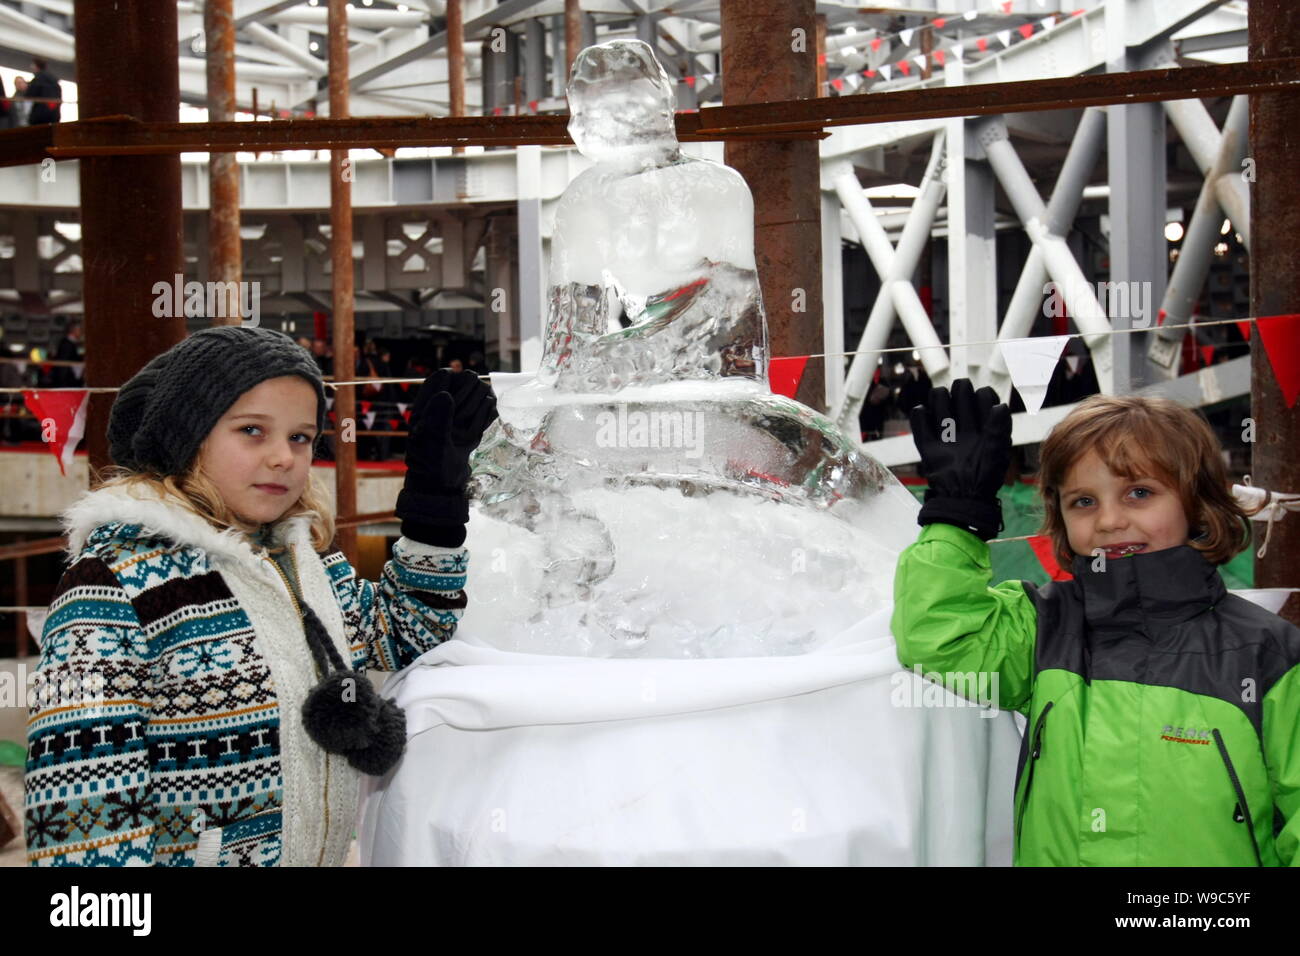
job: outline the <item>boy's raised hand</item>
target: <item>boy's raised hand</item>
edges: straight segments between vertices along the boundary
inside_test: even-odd
[[[440,369],[430,374],[421,387],[412,410],[406,457],[408,469],[404,486],[398,497],[396,511],[406,537],[429,544],[455,548],[462,543],[469,510],[464,490],[470,475],[469,458],[496,414],[496,399],[488,385],[480,381],[475,372]]]
[[[920,471],[930,484],[917,521],[923,526],[937,521],[961,527],[988,541],[1002,528],[1001,505],[997,495],[1009,465],[1012,445],[1010,412],[1006,403],[1000,403],[993,389],[985,387],[976,392],[969,379],[957,379],[950,390],[940,387],[932,389],[927,404],[914,407],[910,414],[913,437],[921,457]]]

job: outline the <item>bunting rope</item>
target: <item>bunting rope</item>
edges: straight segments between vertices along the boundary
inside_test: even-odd
[[[925,349],[946,349],[1005,344],[1009,342],[1034,341],[1048,336],[1031,336],[1018,338],[939,343],[934,345],[914,345],[876,349],[818,353],[790,356],[772,356],[772,360],[848,357],[860,355],[879,355],[897,353],[908,353]],[[1158,325],[1142,328],[1112,329],[1095,333],[1080,332],[1064,333],[1071,338],[1090,338],[1096,335],[1112,335],[1201,328],[1230,324],[1257,324],[1262,321],[1299,319],[1300,313],[1287,313],[1278,315],[1219,319],[1168,325]],[[73,387],[43,388],[29,387],[0,387],[0,393],[56,392],[115,393],[118,387]],[[324,386],[332,388],[389,384],[421,384],[424,378],[370,378],[344,382],[324,381]],[[0,363],[31,365],[47,365],[27,359],[0,358]],[[490,374],[479,376],[480,380],[490,382]]]

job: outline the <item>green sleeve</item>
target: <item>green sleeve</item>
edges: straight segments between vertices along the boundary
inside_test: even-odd
[[[1275,838],[1275,848],[1283,866],[1300,866],[1300,664],[1285,674],[1263,698],[1263,725],[1265,756],[1269,772],[1274,804],[1285,823]]]
[[[1033,657],[1037,618],[1036,609],[1020,581],[1009,581],[990,588],[991,570],[988,545],[970,532],[938,522],[924,527],[917,541],[901,554],[895,576],[892,627],[901,664],[944,675],[988,673],[997,677],[999,705],[1004,709],[1026,711],[1032,689]],[[961,680],[943,680],[952,689]]]

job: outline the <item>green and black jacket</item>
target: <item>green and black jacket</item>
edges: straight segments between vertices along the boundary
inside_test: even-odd
[[[1300,866],[1300,629],[1246,600],[1228,593],[1215,567],[1190,545],[1112,560],[1094,572],[1090,558],[1075,558],[1072,580],[1037,586],[1012,580],[992,587],[988,545],[961,528],[932,523],[899,558],[892,623],[902,665],[940,674],[953,687],[969,672],[997,674],[999,704],[1028,718],[1015,784],[1016,865]]]

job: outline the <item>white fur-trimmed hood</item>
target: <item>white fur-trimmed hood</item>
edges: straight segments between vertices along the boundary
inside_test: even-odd
[[[199,548],[211,556],[242,563],[257,561],[258,552],[247,536],[234,529],[219,530],[204,519],[146,485],[124,486],[119,485],[100,488],[86,493],[61,515],[61,522],[68,539],[68,551],[74,558],[81,552],[94,529],[105,524],[124,523],[141,525],[142,535],[161,536],[179,546]],[[311,546],[310,516],[298,515],[279,522],[273,530],[276,542]]]

